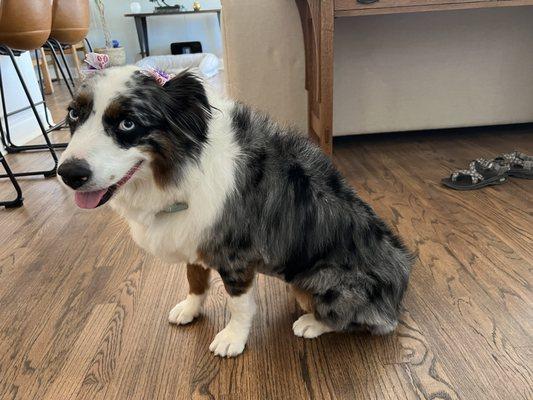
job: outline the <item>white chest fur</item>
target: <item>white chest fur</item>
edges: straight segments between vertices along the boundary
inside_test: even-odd
[[[154,216],[151,221],[147,221],[139,222],[132,219],[127,219],[132,237],[139,246],[148,252],[170,263],[189,262],[194,262],[197,257],[197,250],[203,238],[205,229],[202,230],[199,224],[191,216],[192,212],[185,216],[185,212],[181,212],[182,215],[166,215]]]

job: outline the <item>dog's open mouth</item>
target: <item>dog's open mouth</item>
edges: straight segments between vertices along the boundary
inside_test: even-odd
[[[116,183],[104,189],[93,191],[75,191],[75,202],[78,207],[85,209],[93,209],[102,205],[111,199],[116,190],[125,184],[135,173],[139,168],[143,161],[140,161],[133,167]]]

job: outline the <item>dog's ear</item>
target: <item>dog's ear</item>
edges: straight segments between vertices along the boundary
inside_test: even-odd
[[[165,100],[165,115],[173,130],[188,137],[192,141],[198,145],[206,140],[208,123],[211,116],[211,109],[203,83],[201,79],[188,71],[184,71],[164,84],[163,89],[166,93]]]

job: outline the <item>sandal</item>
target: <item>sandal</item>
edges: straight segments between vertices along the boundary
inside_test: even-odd
[[[508,177],[509,176],[526,179],[533,179],[533,156],[529,156],[525,154],[518,151],[513,151],[513,152],[500,155],[493,160],[497,162],[501,165],[506,165],[510,167],[507,173]]]
[[[510,167],[506,164],[501,164],[492,160],[490,161],[481,158],[471,162],[468,170],[458,170],[453,172],[449,178],[442,179],[442,184],[450,188],[457,190],[472,190],[491,185],[497,185],[506,182],[508,178],[507,173]]]

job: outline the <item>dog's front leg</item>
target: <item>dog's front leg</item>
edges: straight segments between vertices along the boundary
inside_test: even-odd
[[[246,344],[256,307],[253,295],[254,268],[249,266],[243,268],[221,269],[219,271],[226,290],[229,295],[228,304],[231,315],[229,323],[215,337],[209,348],[216,355],[223,357],[233,357],[242,353]]]
[[[180,325],[189,323],[200,314],[209,286],[209,281],[210,269],[209,269],[197,264],[187,264],[187,277],[189,284],[189,293],[186,299],[176,305],[169,313],[169,322]]]

